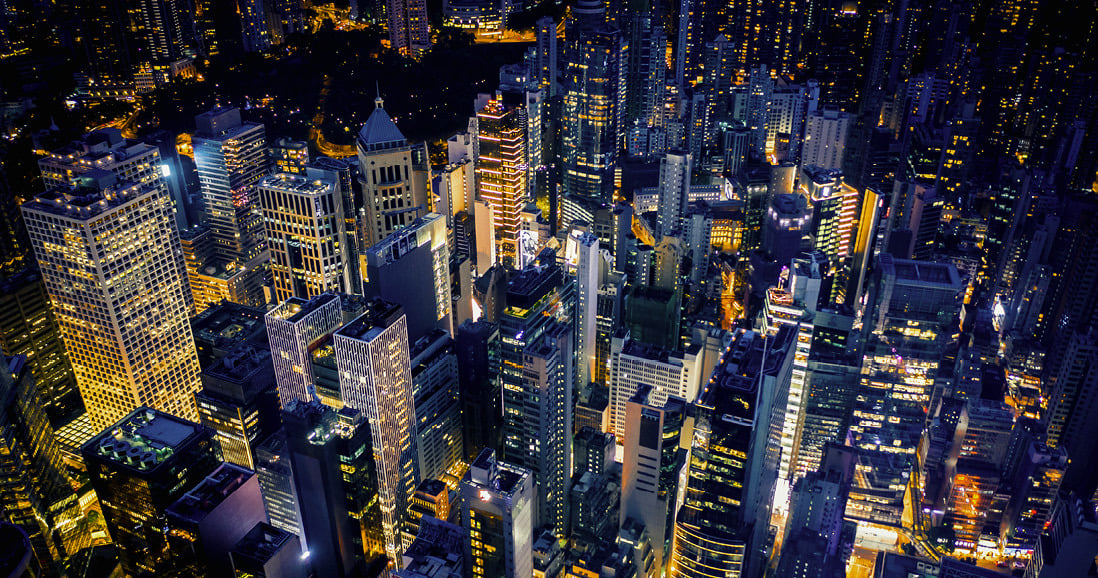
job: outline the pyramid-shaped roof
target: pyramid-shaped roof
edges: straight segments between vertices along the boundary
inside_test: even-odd
[[[367,150],[373,150],[381,148],[389,148],[393,146],[403,146],[407,142],[405,137],[383,108],[383,101],[379,96],[375,101],[375,109],[361,129],[358,135],[359,142]]]

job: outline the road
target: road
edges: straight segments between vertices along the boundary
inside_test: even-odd
[[[323,133],[322,128],[325,116],[324,109],[331,85],[331,77],[326,75],[318,100],[317,111],[313,119],[309,134],[309,139],[316,147],[320,154],[333,158],[345,158],[357,155],[356,147],[352,145],[340,145],[328,142]]]

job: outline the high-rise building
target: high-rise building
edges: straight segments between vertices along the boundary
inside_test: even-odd
[[[809,114],[806,120],[804,143],[801,152],[801,167],[815,166],[825,169],[842,169],[847,134],[849,130],[850,118],[847,113],[829,108],[825,108]]]
[[[628,402],[644,386],[652,386],[647,401],[655,406],[662,406],[671,396],[692,402],[696,399],[702,382],[699,349],[696,345],[685,351],[672,351],[630,339],[628,330],[620,330],[612,339],[611,354],[611,367],[609,380],[611,413],[610,430],[620,442],[625,440]]]
[[[199,388],[198,360],[188,318],[187,284],[181,273],[179,246],[169,203],[163,189],[137,183],[118,182],[115,175],[96,170],[94,179],[88,178],[84,187],[46,192],[23,204],[23,215],[59,324],[93,428],[106,428],[137,407],[145,404],[184,418],[197,419],[192,393]]]
[[[281,429],[256,446],[255,452],[255,469],[260,483],[266,512],[271,525],[281,530],[299,536],[304,547],[305,537],[302,531],[300,511],[286,432]]]
[[[463,444],[458,361],[454,347],[454,342],[445,331],[437,330],[419,339],[411,346],[411,360],[418,457],[418,466],[422,480],[441,479],[463,458]],[[483,403],[484,399],[477,399],[475,403]]]
[[[324,339],[344,323],[340,296],[333,294],[322,294],[308,300],[293,297],[268,312],[265,317],[275,375],[281,404],[285,408],[291,400],[309,401],[317,397],[317,379],[313,369],[313,354]]]
[[[375,101],[375,108],[358,134],[356,142],[358,161],[362,171],[359,177],[363,201],[358,218],[359,228],[357,238],[362,244],[360,250],[378,243],[393,232],[404,227],[432,210],[429,190],[429,164],[424,143],[410,144],[383,108],[384,101],[379,96]]]
[[[717,575],[737,576],[756,572],[765,561],[765,538],[770,518],[770,499],[776,479],[779,453],[777,420],[782,412],[773,407],[776,392],[790,366],[787,362],[794,352],[795,331],[785,326],[772,338],[742,330],[737,333],[695,406],[695,423],[685,500],[676,517],[668,576],[687,578]]]
[[[479,198],[487,203],[491,209],[492,225],[495,230],[496,259],[508,266],[520,269],[526,264],[522,262],[519,219],[522,208],[528,203],[525,128],[519,109],[506,106],[501,99],[490,99],[477,114],[479,149],[476,165]]]
[[[275,173],[290,173],[296,175],[304,175],[310,163],[310,157],[307,142],[294,140],[287,137],[283,137],[274,141],[271,147],[271,155]]]
[[[223,461],[253,470],[257,469],[255,457],[256,446],[277,430],[280,424],[280,405],[269,351],[245,345],[236,349],[204,370],[201,375],[203,388],[195,394],[200,423],[213,430],[221,448]]]
[[[684,447],[683,431],[687,417],[687,402],[680,398],[670,396],[664,404],[649,403],[650,388],[643,387],[627,402],[621,492],[620,527],[624,527],[628,518],[643,524],[652,543],[654,568],[662,569],[669,555],[674,526],[674,518],[681,504],[679,482],[687,462],[687,451]]]
[[[232,569],[236,576],[258,576],[290,578],[306,578],[309,563],[304,559],[300,539],[295,534],[277,528],[264,522],[259,522],[248,533],[235,544],[229,554]]]
[[[243,282],[246,305],[260,305],[265,302],[262,287],[268,259],[263,227],[263,219],[255,184],[268,173],[270,164],[265,127],[261,124],[242,121],[239,109],[217,107],[195,117],[196,129],[192,142],[206,216],[206,224],[210,230],[213,256],[221,261],[234,263],[234,268],[242,271],[247,280]]]
[[[529,472],[538,488],[534,520],[536,525],[553,524],[556,532],[563,532],[562,519],[570,474],[570,455],[571,391],[574,384],[571,329],[567,326],[572,317],[573,299],[570,285],[564,284],[562,270],[554,263],[529,266],[514,277],[508,287],[506,308],[500,318],[498,340],[503,408],[503,452],[506,460]]]
[[[501,389],[499,385],[500,369],[498,340],[499,334],[497,326],[484,320],[466,321],[458,327],[455,342],[455,349],[458,361],[459,396],[462,408],[461,415],[463,426],[464,460],[471,463],[483,448],[498,449],[502,410]]]
[[[958,310],[962,285],[955,266],[948,264],[894,259],[890,254],[882,253],[879,258],[870,312],[865,321],[871,332],[864,349],[861,378],[850,430],[854,446],[860,450],[854,485],[847,506],[847,517],[874,523],[900,524],[905,507],[903,500],[915,461],[915,455],[928,413],[932,387],[938,372],[948,328]]]
[[[1073,334],[1070,338],[1055,382],[1045,419],[1048,446],[1054,449],[1063,448],[1072,460],[1064,479],[1065,487],[1082,491],[1088,488],[1092,491],[1098,482],[1098,473],[1092,471],[1098,466],[1090,449],[1098,424],[1089,417],[1095,409],[1094,393],[1098,390],[1098,377],[1096,373],[1098,358],[1098,330],[1089,327]]]
[[[66,533],[71,533],[74,514],[79,512],[78,500],[66,475],[61,450],[40,400],[41,396],[24,357],[0,357],[0,463],[5,490],[0,498],[0,507],[4,512],[4,520],[17,526],[26,533],[38,564],[44,572],[71,554],[62,547]]]
[[[354,270],[348,265],[358,257],[351,253],[345,228],[343,196],[339,184],[316,174],[294,175],[287,172],[261,178],[256,184],[270,255],[270,269],[273,277],[275,301],[281,302],[292,297],[308,299],[325,292],[352,292],[355,283],[348,276]]]
[[[124,572],[131,575],[152,575],[168,572],[173,566],[172,553],[168,539],[168,508],[215,469],[221,462],[213,431],[205,427],[147,407],[139,407],[86,442],[81,450],[91,483],[99,500],[110,534],[119,550],[119,559]]]
[[[403,56],[417,58],[431,46],[431,41],[428,17],[427,4],[425,0],[387,0],[388,27],[390,47]]]
[[[621,51],[620,34],[598,23],[600,16],[586,16],[596,22],[592,24],[580,23],[575,25],[575,38],[569,37],[566,54],[567,64],[564,80],[564,90],[562,148],[562,167],[564,193],[611,203],[614,189],[614,169],[618,150],[619,106],[624,103],[618,98]]]
[[[558,46],[557,41],[557,26],[551,17],[542,17],[537,22],[537,38],[535,72],[539,88],[549,97],[553,97],[559,94]]]
[[[800,530],[807,530],[823,538],[827,557],[834,557],[841,552],[839,548],[843,529],[846,500],[854,471],[855,451],[837,444],[827,446],[818,470],[809,473],[794,484],[790,499],[787,532],[791,535]]]
[[[402,305],[407,318],[409,342],[414,342],[438,328],[452,334],[453,305],[450,276],[450,254],[445,219],[439,213],[429,213],[388,236],[365,251],[366,276],[365,296],[378,297]]]
[[[295,492],[298,499],[302,534],[313,570],[320,575],[345,577],[359,574],[367,558],[386,554],[380,538],[380,518],[377,488],[373,481],[371,438],[365,415],[348,407],[336,411],[317,402],[291,401],[283,413],[289,461],[292,469]]]
[[[255,471],[229,463],[223,463],[167,508],[168,541],[172,559],[173,570],[188,574],[228,578],[234,576],[230,559],[230,551],[237,542],[245,537],[256,524],[265,523],[266,517],[259,483]]]
[[[690,188],[692,163],[693,155],[686,153],[666,153],[660,161],[660,173],[658,227],[660,236],[678,235],[682,228],[682,221],[685,216]]]
[[[604,266],[598,238],[590,233],[582,233],[575,239],[570,235],[568,243],[575,241],[577,252],[575,276],[576,282],[576,386],[582,387],[595,380],[597,371],[597,320],[601,272]]]
[[[399,305],[376,299],[368,305],[366,313],[335,332],[334,343],[342,399],[345,406],[360,411],[368,419],[371,435],[385,553],[393,561],[399,560],[403,549],[402,534],[410,500],[419,481],[415,410],[413,404],[413,381],[411,371],[406,317]]]
[[[533,477],[529,471],[497,460],[492,449],[484,449],[473,462],[461,485],[462,507],[462,525],[469,534],[468,544],[465,549],[465,568],[474,576],[496,576],[504,578],[520,578],[534,575],[532,549],[535,507],[535,487]]]

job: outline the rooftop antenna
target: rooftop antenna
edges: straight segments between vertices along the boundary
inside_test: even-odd
[[[383,100],[380,95],[380,90],[378,81],[375,81],[376,94],[375,103],[376,108],[383,108]]]

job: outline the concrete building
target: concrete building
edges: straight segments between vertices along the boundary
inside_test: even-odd
[[[529,471],[497,461],[492,450],[485,448],[472,464],[461,484],[462,508],[462,525],[469,534],[468,544],[465,548],[465,567],[474,575],[507,578],[522,578],[533,575],[533,558],[532,549],[535,507],[535,492],[534,481]]]

